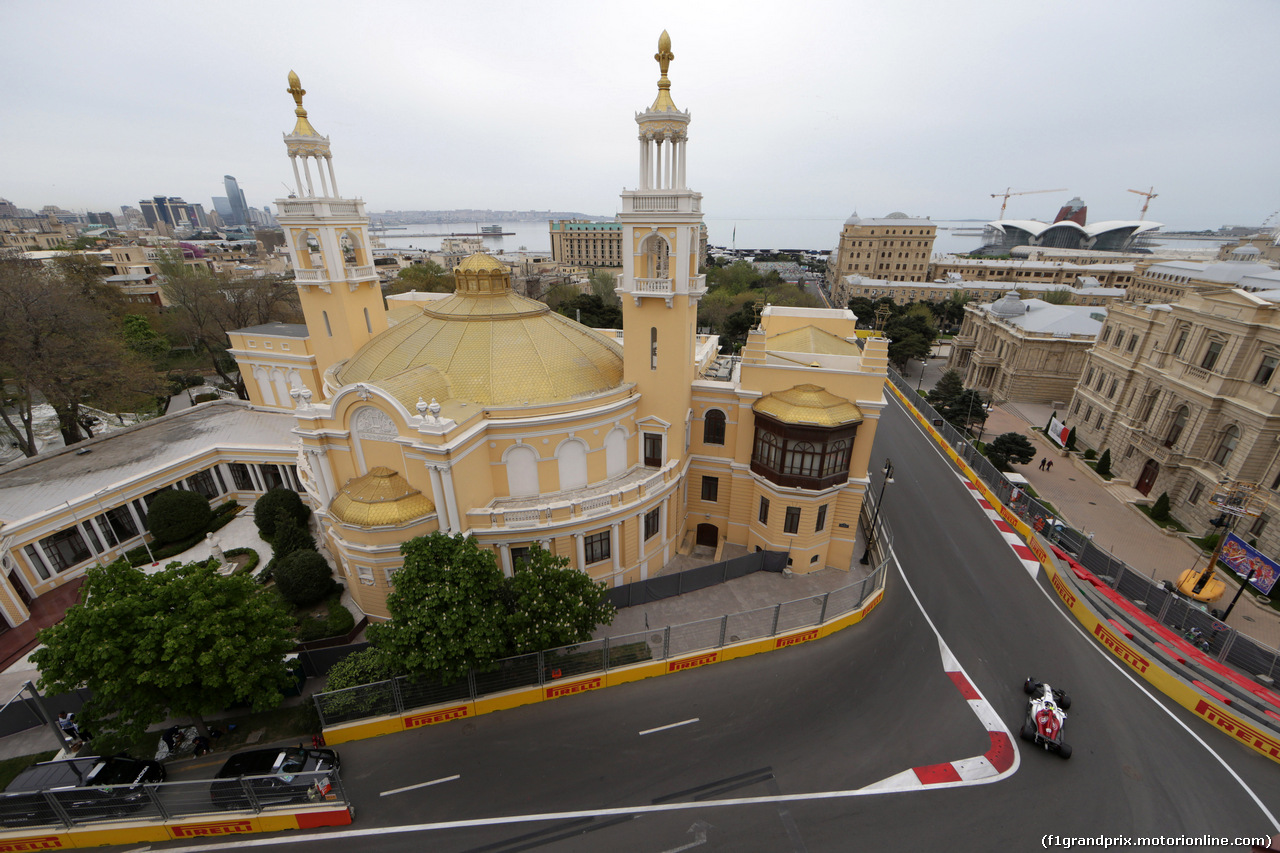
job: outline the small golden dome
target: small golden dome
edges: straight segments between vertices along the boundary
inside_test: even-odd
[[[764,396],[753,405],[753,411],[770,416],[783,423],[832,427],[857,423],[863,421],[863,414],[856,405],[831,393],[818,385],[806,384]]]
[[[386,467],[375,467],[364,476],[348,481],[331,502],[329,510],[335,518],[345,523],[363,527],[401,526],[431,514],[435,509],[433,502],[412,486],[399,474]]]
[[[487,253],[479,252],[469,256],[456,266],[455,272],[499,272],[504,273],[508,272],[507,266]]]

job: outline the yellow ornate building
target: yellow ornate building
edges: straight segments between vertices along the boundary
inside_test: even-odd
[[[689,113],[676,108],[669,90],[670,39],[663,32],[657,56],[661,71],[656,100],[640,114],[638,187],[621,194],[622,259],[616,288],[623,301],[625,334],[590,330],[512,291],[506,266],[480,253],[456,267],[456,292],[384,304],[370,263],[368,222],[361,201],[339,197],[329,143],[310,126],[296,75],[289,75],[298,123],[285,139],[300,196],[277,201],[307,322],[305,327],[277,325],[234,331],[231,340],[255,406],[292,412],[299,441],[297,472],[358,605],[372,617],[386,616],[385,600],[404,540],[438,530],[473,535],[510,574],[535,541],[610,586],[653,576],[682,548],[696,543],[788,551],[794,571],[849,567],[886,372],[886,340],[856,346],[853,314],[839,310],[765,308],[741,357],[719,356],[717,338],[697,334],[697,306],[707,287],[697,263],[703,228],[700,195],[685,185]]]

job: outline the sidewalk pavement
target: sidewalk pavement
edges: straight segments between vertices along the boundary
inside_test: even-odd
[[[1136,501],[1148,499],[1123,481],[1104,482],[1077,457],[1067,455],[1032,427],[1047,424],[1053,408],[1048,405],[1005,404],[993,410],[985,423],[985,435],[989,438],[1011,431],[1026,435],[1037,449],[1036,459],[1024,466],[1013,466],[1015,471],[1024,476],[1043,501],[1052,505],[1068,525],[1091,536],[1096,544],[1155,581],[1175,581],[1182,571],[1207,564],[1208,558],[1183,535],[1167,535],[1134,505]],[[1274,648],[1280,648],[1280,613],[1255,602],[1249,595],[1242,595],[1227,622],[1234,629]],[[1228,581],[1226,595],[1216,606],[1225,607],[1237,587]],[[1043,457],[1055,462],[1052,471],[1040,471],[1038,465]]]

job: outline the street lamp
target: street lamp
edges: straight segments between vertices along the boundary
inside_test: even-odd
[[[927,362],[926,358],[922,357],[921,360],[921,368],[920,373],[918,378],[917,389],[917,394],[919,394],[921,387],[924,373]]]
[[[883,500],[885,488],[888,484],[893,482],[893,465],[887,456],[882,471],[884,476],[871,523],[868,531],[866,548],[859,562],[863,565],[869,565],[871,550],[874,543],[875,527]]]

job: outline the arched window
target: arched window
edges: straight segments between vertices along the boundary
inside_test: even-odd
[[[540,494],[536,451],[528,445],[517,445],[507,452],[505,460],[508,482],[508,488],[511,496],[528,496]]]
[[[788,442],[783,470],[783,474],[811,477],[817,476],[821,466],[821,453],[811,442],[800,441],[798,442]]]
[[[1165,441],[1163,446],[1172,447],[1179,437],[1185,426],[1189,413],[1188,408],[1184,406],[1179,408],[1175,414]]]
[[[769,469],[777,471],[781,469],[782,457],[782,439],[770,432],[758,428],[755,441],[754,457],[760,464]]]
[[[711,445],[725,445],[725,414],[718,409],[711,409],[704,415],[704,426],[703,443]]]
[[[619,427],[615,427],[605,436],[606,466],[606,476],[613,477],[622,474],[626,468],[627,456],[626,435],[624,430]]]
[[[831,442],[827,445],[822,476],[826,477],[847,471],[850,462],[851,448],[851,442],[843,439],[839,439]]]
[[[580,488],[587,485],[588,479],[586,448],[585,444],[579,440],[571,439],[561,444],[557,454],[558,467],[561,490]]]
[[[329,337],[332,337],[332,331],[330,321],[328,316],[327,311],[322,311],[322,314],[325,326],[326,332]]]
[[[669,246],[666,240],[659,234],[653,233],[646,238],[643,244],[643,251],[648,261],[648,277],[654,279],[669,279]]]
[[[1234,452],[1238,442],[1240,434],[1239,429],[1233,425],[1228,427],[1223,436],[1214,455],[1213,460],[1214,464],[1221,466],[1226,466]]]

